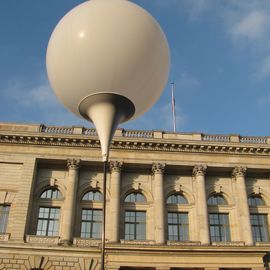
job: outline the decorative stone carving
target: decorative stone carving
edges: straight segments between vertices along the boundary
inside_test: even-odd
[[[221,189],[224,188],[220,185],[215,185],[214,188],[215,193],[218,194],[222,194],[223,190]]]
[[[80,247],[97,247],[101,244],[101,240],[96,239],[92,239],[78,238],[74,238],[73,240],[73,244]]]
[[[135,191],[137,191],[141,190],[141,183],[139,182],[137,182],[132,185],[134,186],[132,186]]]
[[[80,159],[68,159],[67,161],[67,165],[68,169],[78,170],[77,169],[79,168],[80,164]]]
[[[115,161],[111,161],[110,164],[110,168],[111,172],[121,172],[123,166],[123,162]]]
[[[197,246],[201,245],[201,242],[199,241],[167,241],[167,245],[172,246]]]
[[[10,237],[10,234],[8,233],[0,233],[0,241],[8,241]]]
[[[253,193],[256,195],[260,195],[261,193],[261,188],[259,186],[255,186],[253,189]]]
[[[175,186],[175,191],[181,193],[183,192],[182,187],[182,186],[183,185],[179,184]]]
[[[27,243],[36,244],[52,245],[51,244],[57,245],[59,242],[59,237],[40,236],[31,235],[27,235],[26,237],[26,241]]]
[[[232,174],[234,178],[240,177],[244,177],[246,173],[247,169],[248,168],[240,166],[235,168],[234,169]]]
[[[121,239],[120,242],[121,244],[134,245],[155,245],[156,243],[155,241],[151,240],[129,240]]]
[[[154,174],[162,174],[164,173],[166,164],[158,163],[153,163],[152,168],[153,175]]]
[[[245,242],[243,241],[234,241],[230,242],[212,242],[212,245],[215,246],[244,246],[245,244]]]
[[[193,176],[195,177],[200,175],[203,176],[205,175],[207,167],[206,165],[195,165],[193,169]]]

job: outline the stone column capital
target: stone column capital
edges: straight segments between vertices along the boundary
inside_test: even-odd
[[[152,166],[152,170],[153,174],[163,174],[165,170],[166,164],[162,163],[153,163]]]
[[[123,162],[115,161],[111,161],[110,164],[110,168],[111,172],[121,172],[123,166]]]
[[[204,176],[206,172],[207,166],[205,165],[195,165],[193,169],[193,173],[192,171],[193,176]]]
[[[240,166],[235,168],[234,169],[232,173],[232,176],[235,178],[240,177],[244,177],[246,173],[247,169],[248,168]]]
[[[80,164],[80,159],[67,159],[67,166],[69,170],[77,170],[79,168]]]

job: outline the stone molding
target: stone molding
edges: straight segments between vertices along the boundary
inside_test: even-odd
[[[97,239],[93,239],[81,238],[74,238],[73,240],[73,244],[79,247],[99,247],[101,243],[101,240]]]
[[[247,169],[248,168],[240,166],[235,168],[234,167],[234,171],[233,169],[232,175],[234,178],[243,177],[245,176]]]
[[[111,149],[118,149],[155,151],[178,152],[205,153],[219,153],[243,155],[254,155],[270,156],[270,149],[269,145],[242,145],[235,143],[225,142],[197,141],[189,142],[180,140],[168,141],[166,139],[138,138],[123,138],[115,137],[112,142]],[[34,145],[74,147],[93,148],[100,148],[100,142],[97,137],[86,138],[85,136],[65,134],[53,134],[45,135],[41,133],[27,134],[7,134],[3,131],[0,135],[0,143]]]
[[[193,169],[193,172],[192,173],[194,177],[200,176],[204,176],[206,172],[207,166],[205,165],[195,165]]]
[[[111,161],[110,164],[110,168],[111,172],[121,172],[121,171],[123,167],[123,162],[115,161]]]
[[[10,233],[0,233],[0,241],[5,241],[5,242],[9,240],[10,236]]]
[[[233,241],[231,242],[212,242],[211,245],[214,246],[245,246],[245,242],[243,241]]]
[[[69,170],[77,170],[79,168],[80,164],[80,159],[67,159],[67,166]]]
[[[52,245],[57,245],[59,242],[60,237],[56,236],[57,237],[47,236],[42,236],[30,235],[26,235],[26,242],[30,244],[40,244],[49,245],[54,244]]]
[[[121,239],[120,242],[121,244],[134,245],[154,245],[157,243],[153,240],[129,240]]]
[[[160,163],[153,163],[152,168],[152,173],[155,174],[164,174],[166,164]]]
[[[201,244],[201,242],[199,241],[176,241],[168,240],[167,243],[167,245],[172,246],[200,246]]]

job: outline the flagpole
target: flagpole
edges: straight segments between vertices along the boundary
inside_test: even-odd
[[[174,90],[174,83],[171,83],[171,88],[172,106],[173,122],[173,128],[175,134],[176,132],[176,118],[175,105]]]

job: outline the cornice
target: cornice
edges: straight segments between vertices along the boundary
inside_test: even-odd
[[[194,140],[194,141],[175,139],[138,138],[116,137],[113,138],[111,149],[119,150],[148,151],[175,152],[198,153],[245,155],[249,155],[270,156],[270,145],[266,144],[248,144],[228,142],[214,142]],[[58,147],[68,147],[91,148],[100,148],[100,143],[97,136],[96,136],[61,134],[48,134],[39,132],[35,133],[27,133],[29,134],[14,132],[0,132],[0,144],[23,145]]]

